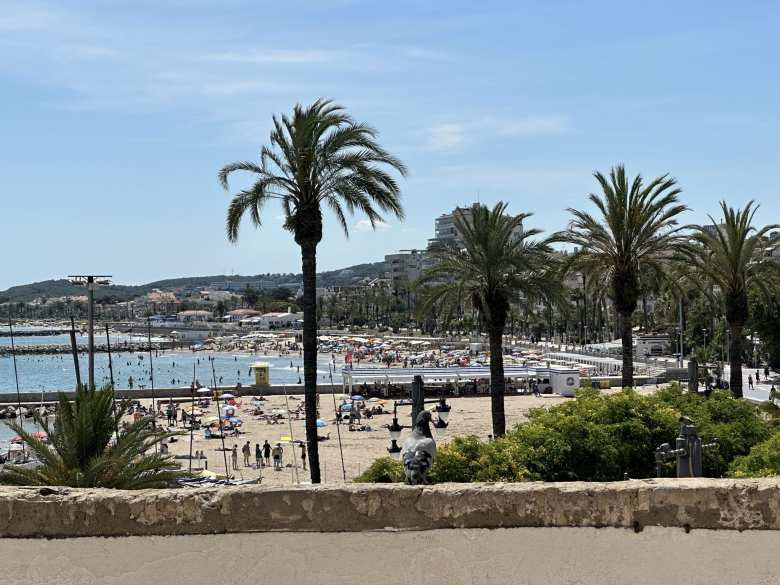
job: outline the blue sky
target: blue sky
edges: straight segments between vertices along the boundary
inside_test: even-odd
[[[740,206],[753,197],[762,203],[761,221],[780,221],[780,198],[777,191],[780,79],[778,75],[780,5],[776,2],[448,2],[319,0],[286,2],[185,0],[61,2],[0,0],[0,244],[3,250],[0,288],[80,272],[112,273],[118,283],[138,283],[165,277],[223,273],[300,272],[298,249],[280,226],[280,210],[269,207],[262,231],[246,226],[236,247],[225,242],[223,217],[230,197],[217,184],[216,173],[224,163],[254,158],[269,135],[271,116],[324,95],[344,104],[355,117],[378,127],[383,144],[408,164],[410,176],[402,184],[408,219],[402,224],[391,221],[374,234],[356,216],[349,241],[329,217],[318,265],[324,270],[377,259],[395,249],[425,246],[435,216],[459,204],[508,200],[512,211],[534,212],[529,224],[553,231],[566,226],[566,207],[585,205],[585,195],[595,188],[591,173],[621,162],[648,177],[667,172],[678,178],[695,222],[716,211],[719,198]]]

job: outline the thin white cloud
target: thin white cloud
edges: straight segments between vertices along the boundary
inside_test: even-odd
[[[253,50],[241,52],[234,51],[211,54],[206,56],[206,60],[211,61],[248,64],[255,63],[308,64],[330,62],[343,55],[343,52],[326,50],[269,50],[263,51]]]
[[[354,225],[354,229],[361,232],[367,232],[372,230],[371,222],[367,219],[361,219]],[[390,229],[390,225],[382,221],[377,221],[374,226],[377,231],[386,231]]]
[[[109,47],[92,45],[74,44],[67,44],[56,48],[54,53],[57,57],[68,60],[88,60],[109,59],[119,56],[118,51]]]
[[[506,136],[526,136],[535,135],[558,134],[566,131],[566,120],[563,116],[555,115],[549,115],[547,116],[529,116],[520,120],[493,121],[493,125],[495,125],[499,134]]]
[[[465,125],[458,123],[443,123],[432,127],[427,131],[428,145],[429,149],[436,151],[440,151],[451,150],[460,146],[465,140]]]

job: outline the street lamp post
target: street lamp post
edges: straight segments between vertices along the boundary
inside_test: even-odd
[[[111,275],[68,275],[72,284],[81,284],[86,285],[88,296],[88,385],[89,389],[95,389],[94,370],[94,293],[95,285],[105,285],[110,284]]]

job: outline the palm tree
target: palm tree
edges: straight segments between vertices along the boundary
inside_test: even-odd
[[[122,413],[126,412],[127,402],[115,407],[113,390],[109,387],[97,390],[81,386],[76,389],[75,401],[70,402],[64,394],[60,394],[54,424],[50,425],[47,420],[38,421],[48,435],[49,445],[26,430],[17,422],[8,423],[42,464],[33,468],[7,464],[0,474],[0,483],[16,485],[87,487],[98,487],[120,489],[138,489],[166,487],[179,478],[187,476],[170,454],[146,453],[175,434],[156,430],[152,417],[145,417],[123,429],[120,428]],[[118,439],[112,444],[114,436]]]
[[[725,316],[730,332],[728,352],[730,368],[730,387],[734,397],[742,397],[743,330],[749,315],[748,292],[753,288],[768,298],[771,296],[770,285],[780,280],[780,265],[772,258],[765,254],[766,249],[776,244],[779,238],[768,238],[769,231],[780,228],[778,225],[767,225],[759,229],[753,225],[755,215],[759,208],[752,200],[742,210],[730,208],[724,200],[721,205],[724,220],[719,225],[710,217],[715,229],[708,226],[693,226],[695,246],[685,248],[688,258],[692,261],[697,273],[705,277],[707,284],[718,289],[723,300]]]
[[[619,165],[610,170],[609,179],[599,172],[593,173],[603,192],[599,195],[590,194],[589,199],[597,207],[600,218],[589,213],[573,209],[568,210],[572,215],[568,230],[557,235],[555,239],[572,244],[579,248],[569,258],[570,267],[580,270],[605,270],[612,290],[612,299],[619,315],[622,346],[622,383],[625,388],[633,386],[633,316],[641,294],[640,271],[663,279],[666,264],[671,258],[676,245],[685,242],[677,224],[677,216],[687,209],[678,200],[680,189],[676,187],[676,181],[666,175],[659,176],[646,185],[639,174],[629,183],[624,167]]]
[[[232,242],[237,242],[241,220],[247,213],[255,226],[261,226],[263,206],[270,200],[277,200],[281,203],[285,219],[284,228],[292,233],[301,250],[303,281],[303,343],[306,440],[308,449],[312,483],[320,483],[320,472],[316,423],[317,340],[316,305],[316,248],[322,237],[324,208],[332,212],[348,236],[347,213],[362,212],[373,226],[382,219],[382,211],[403,219],[399,187],[395,179],[385,169],[395,170],[405,177],[406,168],[399,160],[384,150],[376,140],[377,132],[371,127],[353,120],[342,107],[321,98],[308,107],[296,105],[291,116],[274,117],[269,146],[262,146],[259,163],[238,162],[227,165],[218,174],[223,187],[228,190],[228,178],[234,171],[246,171],[256,176],[252,186],[235,194],[227,212],[227,237]]]
[[[464,301],[471,302],[488,330],[490,352],[490,385],[493,434],[497,437],[505,434],[504,394],[503,336],[512,301],[522,295],[528,298],[552,298],[560,288],[560,282],[551,277],[551,250],[547,242],[531,239],[542,232],[535,229],[523,230],[523,222],[530,214],[509,215],[505,213],[507,204],[500,202],[492,209],[480,204],[473,205],[467,214],[462,212],[455,215],[455,226],[463,241],[463,246],[448,246],[433,252],[434,265],[425,271],[415,285],[422,297],[417,305],[421,315],[428,314],[436,307],[445,319],[459,308]]]

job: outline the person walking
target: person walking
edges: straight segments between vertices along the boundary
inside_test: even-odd
[[[231,454],[232,466],[233,470],[238,470],[238,455],[237,446],[238,445],[234,444]]]
[[[305,472],[307,469],[307,454],[306,447],[305,443],[302,442],[300,445],[301,453],[302,468]]]
[[[256,443],[255,448],[255,456],[256,468],[259,469],[263,466],[263,458],[262,451],[261,447],[259,443]]]
[[[244,460],[244,467],[248,467],[252,464],[250,463],[251,449],[251,445],[248,439],[242,448],[242,452]]]
[[[748,386],[750,390],[753,390],[753,379],[752,375],[749,375],[748,378]]]
[[[275,447],[273,447],[272,451],[272,455],[274,463],[274,470],[282,470],[282,462],[283,450],[281,444],[277,443]]]
[[[266,439],[263,446],[263,453],[265,461],[265,465],[266,467],[270,467],[271,450],[272,450],[270,445],[268,441]]]

